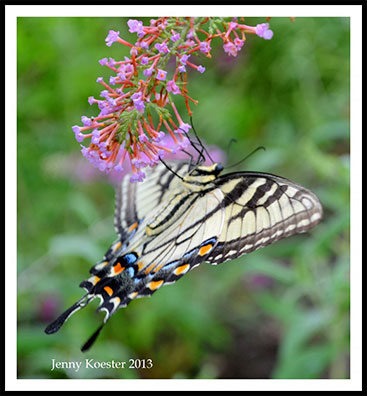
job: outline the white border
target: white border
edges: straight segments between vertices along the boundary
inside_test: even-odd
[[[9,6],[6,6],[6,12],[10,17],[25,16],[30,17],[43,16],[66,17],[112,17],[121,16],[125,17],[164,16],[215,16],[217,15],[230,17],[234,15],[241,16],[272,16],[276,17],[303,16],[309,16],[346,17],[354,15],[361,18],[361,6],[336,5],[330,6],[321,5],[319,6],[312,6],[296,5],[292,6],[276,5],[247,5],[212,5],[208,6],[204,5],[190,5],[182,6],[160,5],[153,6],[125,5],[118,6],[114,5],[63,6],[57,5],[35,5]]]
[[[362,275],[361,240],[362,220],[359,214],[362,206],[362,92],[361,88],[362,74],[362,6],[354,6],[226,6],[90,6],[7,6],[5,8],[5,47],[6,73],[5,86],[6,90],[5,125],[6,195],[6,232],[5,279],[6,307],[5,311],[6,329],[6,347],[5,382],[6,390],[97,390],[220,390],[224,391],[233,390],[361,390],[362,383],[361,320]],[[351,287],[351,380],[166,380],[17,380],[16,375],[17,356],[16,351],[17,340],[16,329],[16,265],[17,261],[16,252],[17,209],[16,204],[16,107],[16,17],[21,16],[53,16],[57,17],[86,16],[100,17],[117,15],[126,16],[188,15],[193,16],[213,15],[232,16],[314,16],[351,17],[351,154],[351,195],[353,199],[351,225],[351,280],[353,287]]]

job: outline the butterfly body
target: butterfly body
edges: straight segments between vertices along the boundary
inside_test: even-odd
[[[221,176],[223,168],[220,164],[191,167],[186,162],[171,163],[172,172],[162,165],[153,168],[146,181],[138,184],[131,184],[126,177],[117,188],[116,195],[115,228],[119,237],[106,253],[103,260],[90,269],[92,276],[80,284],[88,293],[46,329],[46,333],[52,333],[58,330],[70,315],[97,297],[102,300],[98,309],[106,312],[105,323],[120,307],[124,307],[136,298],[151,295],[162,286],[174,282],[204,261],[215,264],[230,260],[293,234],[307,231],[322,219],[322,207],[317,197],[310,191],[287,179],[265,173],[247,172],[233,173]]]

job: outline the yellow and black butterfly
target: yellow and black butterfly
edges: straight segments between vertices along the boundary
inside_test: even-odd
[[[71,315],[97,297],[101,300],[98,310],[104,310],[106,315],[102,324],[82,348],[86,350],[91,346],[105,323],[119,308],[124,307],[136,298],[151,295],[163,285],[173,283],[204,261],[215,264],[230,260],[291,235],[308,231],[322,219],[322,206],[314,193],[285,178],[270,174],[255,172],[239,172],[220,175],[224,167],[216,162],[212,166],[192,165],[187,162],[162,163],[151,169],[143,183],[130,183],[127,176],[118,187],[116,194],[115,227],[119,238],[109,249],[102,260],[90,269],[92,276],[80,284],[87,293],[45,329],[47,335],[56,332]]]

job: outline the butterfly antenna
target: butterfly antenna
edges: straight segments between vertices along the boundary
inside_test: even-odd
[[[177,173],[171,168],[159,157],[159,159],[166,168],[176,176],[180,179],[183,180],[183,177],[181,176]]]
[[[193,141],[187,132],[184,132],[185,136],[187,137],[190,142],[191,146],[198,152],[199,156],[197,162],[197,164],[201,162],[201,160],[205,161],[206,159],[204,155],[203,154],[202,150],[199,150],[196,146],[197,143]]]
[[[227,167],[225,168],[227,169],[238,166],[240,164],[247,160],[247,159],[261,149],[265,151],[266,150],[264,146],[259,146],[247,155],[243,159],[238,162]]]
[[[190,169],[191,169],[192,166],[193,158],[192,154],[187,151],[183,149],[181,151],[188,155],[190,158],[189,170]]]
[[[231,138],[228,144],[227,151],[226,149],[227,158],[229,158],[229,153],[231,146],[233,143],[237,143],[237,140],[235,138]]]
[[[190,120],[192,127],[192,128],[197,139],[199,143],[202,148],[202,151],[206,151],[205,152],[212,163],[216,163],[215,162],[210,155],[208,151],[202,142],[197,133],[194,127],[193,123],[192,116],[190,116]],[[205,157],[201,154],[204,158],[205,160]]]

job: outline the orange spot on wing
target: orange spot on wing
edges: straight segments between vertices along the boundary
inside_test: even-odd
[[[174,272],[175,275],[179,275],[186,272],[189,269],[190,265],[191,264],[186,264],[182,265],[176,268]]]
[[[144,272],[145,274],[149,274],[150,271],[151,273],[151,270],[155,267],[156,263],[153,263],[149,266],[148,266]]]
[[[144,264],[143,262],[137,262],[137,266],[139,271],[143,269],[145,265]]]
[[[112,296],[113,292],[112,288],[108,286],[105,286],[104,289],[109,296]]]
[[[161,280],[157,280],[159,281],[151,281],[148,285],[148,286],[151,290],[155,290],[160,287],[163,283],[165,281]]]
[[[100,278],[98,276],[94,276],[92,284],[93,282],[94,285],[100,281]]]
[[[139,293],[135,291],[135,292],[130,293],[128,296],[131,300],[135,298],[138,294]]]
[[[158,266],[157,265],[157,269],[156,267],[153,272],[155,273],[159,271],[165,264],[166,263],[163,263]]]
[[[125,269],[125,267],[121,267],[121,265],[119,262],[113,267],[115,275],[120,273],[121,272]]]
[[[212,244],[207,244],[209,245],[205,245],[201,247],[199,251],[199,255],[202,256],[209,252],[212,247]]]
[[[120,240],[119,242],[117,242],[115,246],[114,245],[113,250],[114,252],[118,250],[121,246],[122,244]]]
[[[133,230],[137,228],[138,224],[138,222],[133,223],[128,229],[128,232],[132,232]]]

